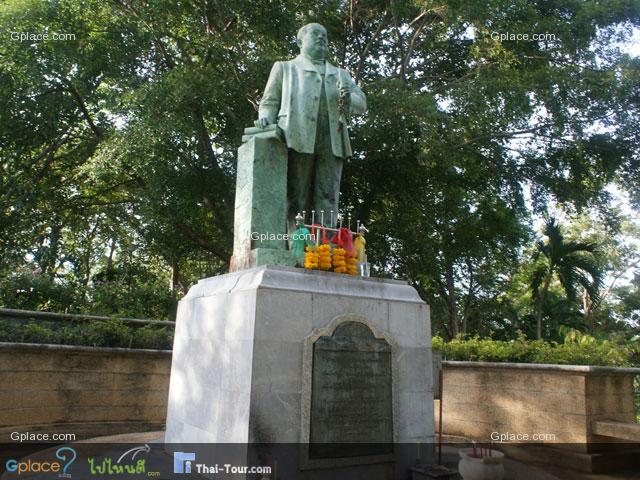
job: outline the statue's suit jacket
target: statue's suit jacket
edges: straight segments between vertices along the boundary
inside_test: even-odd
[[[293,60],[276,62],[271,71],[259,109],[259,118],[267,118],[270,123],[276,123],[283,130],[288,147],[300,153],[314,153],[314,147],[321,89],[321,76],[312,62],[300,54]],[[340,84],[351,86],[351,98],[350,113],[363,113],[366,109],[366,97],[352,79],[347,71],[336,67],[326,61],[325,78],[325,90],[330,126],[332,149],[335,156],[345,158],[352,155],[345,118],[341,118],[338,105]]]

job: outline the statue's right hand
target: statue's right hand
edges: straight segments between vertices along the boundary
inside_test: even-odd
[[[255,127],[263,129],[268,125],[270,124],[269,120],[266,118],[259,118],[258,120],[254,121],[254,123]]]

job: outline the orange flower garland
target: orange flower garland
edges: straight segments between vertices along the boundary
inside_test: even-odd
[[[357,258],[353,255],[348,255],[345,257],[346,267],[346,273],[350,275],[357,275]]]
[[[317,246],[306,246],[305,249],[306,250],[304,264],[305,269],[319,269],[319,255],[317,251]]]
[[[328,244],[323,244],[316,247],[316,250],[318,254],[318,268],[321,270],[330,270],[332,265],[331,252],[331,246]]]
[[[342,248],[335,248],[333,252],[333,256],[332,261],[334,269],[333,268],[334,272],[339,273],[343,273],[347,272],[347,266],[345,258],[345,250]]]

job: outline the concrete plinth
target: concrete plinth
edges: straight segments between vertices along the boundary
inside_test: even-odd
[[[389,345],[393,419],[392,445],[409,444],[431,444],[434,438],[430,324],[428,307],[406,282],[358,277],[285,267],[263,266],[199,281],[179,304],[175,335],[168,407],[166,443],[201,443],[286,444],[299,446],[299,455],[279,467],[292,473],[287,478],[354,478],[340,474],[357,468],[369,478],[404,478],[415,455],[401,455],[399,446],[391,456],[369,455],[327,459],[309,457],[314,343],[321,338],[329,338],[347,322],[365,325],[359,329],[370,333],[372,345]],[[345,433],[354,426],[344,424]]]
[[[263,129],[250,128],[246,130],[246,134],[243,138],[243,144],[238,150],[237,174],[234,219],[234,247],[230,270],[235,271],[262,265],[273,264],[295,265],[295,260],[291,257],[285,241],[282,237],[287,231],[287,169],[288,155],[286,146],[282,140],[282,133],[275,124]]]

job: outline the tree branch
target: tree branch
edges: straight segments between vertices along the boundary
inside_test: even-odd
[[[463,310],[463,316],[462,321],[463,327],[462,329],[463,333],[467,333],[467,323],[469,315],[469,310],[473,296],[473,292],[475,287],[474,282],[473,266],[470,260],[468,258],[467,264],[469,275],[469,282],[467,294]]]
[[[383,29],[388,23],[391,17],[388,11],[385,11],[384,15],[379,24],[376,30],[370,39],[367,43],[362,53],[354,76],[357,83],[359,81],[363,66],[370,49],[381,33]]]
[[[459,148],[476,142],[482,139],[499,139],[510,138],[514,136],[532,133],[535,133],[539,130],[549,127],[554,124],[550,122],[550,123],[541,124],[541,125],[527,129],[517,131],[505,132],[490,134],[480,135],[464,141],[460,143],[453,146],[452,148]]]
[[[176,226],[190,241],[216,256],[227,265],[229,264],[231,254],[225,250],[221,249],[215,245],[204,239],[199,235],[190,227],[183,223],[177,223]]]
[[[414,32],[411,37],[407,50],[402,59],[400,74],[400,78],[404,81],[406,81],[406,70],[412,53],[414,48],[416,39],[420,34],[423,29],[426,25],[428,21],[428,17],[425,16],[420,25]]]
[[[172,69],[175,65],[175,63],[166,50],[163,44],[156,34],[154,30],[150,24],[139,13],[136,9],[126,3],[122,0],[110,0],[114,3],[119,6],[122,10],[127,11],[134,16],[146,27],[153,37],[154,43],[160,52],[166,63],[168,68]]]
[[[94,122],[82,98],[76,88],[69,82],[67,85],[67,89],[71,94],[74,98],[82,114],[82,115],[97,138],[102,138],[103,136],[102,132],[99,128]]]
[[[598,306],[603,303],[606,298],[611,294],[615,285],[619,279],[631,269],[637,267],[640,263],[640,257],[631,264],[626,268],[622,270],[615,274],[610,284],[607,289],[600,297],[597,302],[593,298],[589,297],[591,301],[588,305],[588,309],[585,310],[585,315],[584,316],[586,320],[590,314],[595,311]]]

